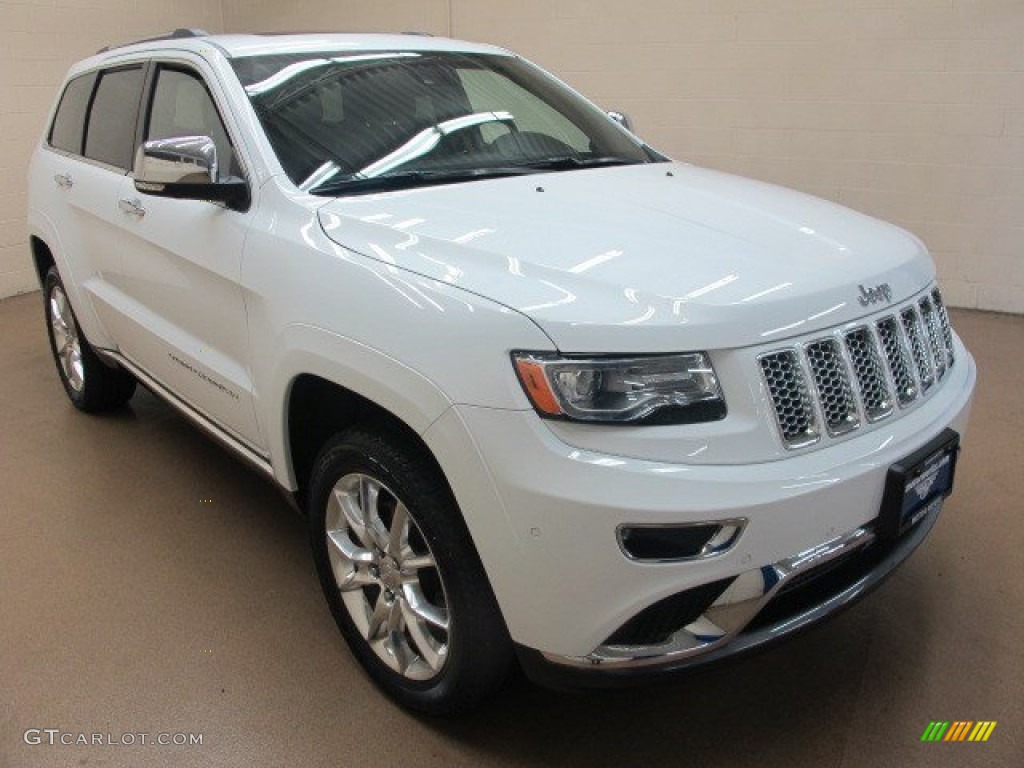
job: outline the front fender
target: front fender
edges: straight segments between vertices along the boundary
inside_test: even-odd
[[[283,404],[288,402],[292,385],[300,375],[314,375],[348,389],[387,410],[419,434],[423,433],[452,403],[434,382],[415,370],[378,350],[323,328],[303,323],[293,323],[285,327],[280,338],[280,348],[286,350],[274,369],[268,396],[271,402]],[[268,423],[268,441],[275,477],[286,489],[295,490],[297,486],[288,440],[288,408],[282,405],[277,412],[277,418]]]

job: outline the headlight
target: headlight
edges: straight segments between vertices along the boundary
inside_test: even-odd
[[[707,354],[702,352],[642,357],[577,359],[516,351],[512,356],[519,379],[533,405],[542,416],[590,422],[606,422],[622,424],[681,424],[711,421],[725,418],[726,406],[717,379]]]

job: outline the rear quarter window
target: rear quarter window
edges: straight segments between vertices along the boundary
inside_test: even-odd
[[[88,158],[106,163],[115,167],[126,170],[132,166],[137,115],[143,87],[144,74],[141,66],[102,71],[92,103],[85,135],[84,155]]]
[[[78,155],[82,153],[86,114],[96,77],[94,72],[71,79],[66,86],[60,100],[48,137],[50,145],[57,149]]]

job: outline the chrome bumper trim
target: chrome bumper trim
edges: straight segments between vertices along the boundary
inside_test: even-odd
[[[877,563],[848,586],[804,612],[773,624],[747,632],[743,631],[783,588],[798,576],[834,559],[857,551],[877,539],[870,527],[862,527],[781,561],[742,573],[701,617],[677,632],[665,643],[655,646],[600,646],[587,656],[565,656],[542,652],[540,656],[550,664],[582,671],[610,674],[650,671],[654,672],[696,665],[755,648],[817,622],[855,601],[880,583],[913,552],[933,527],[941,511],[941,504],[893,546]]]

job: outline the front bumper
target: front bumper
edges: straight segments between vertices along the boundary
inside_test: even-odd
[[[759,582],[750,595],[736,602],[719,599],[695,624],[673,637],[672,642],[636,653],[624,648],[600,648],[584,657],[559,656],[519,647],[519,657],[529,677],[537,682],[555,688],[582,688],[634,682],[756,651],[822,621],[847,608],[879,586],[906,559],[928,535],[938,519],[942,507],[935,508],[902,538],[887,543],[879,540],[869,525],[787,560],[740,575]],[[709,634],[700,634],[701,627],[707,627]]]
[[[450,410],[426,434],[452,484],[525,667],[543,681],[553,668],[571,677],[588,676],[599,681],[690,666],[754,648],[821,619],[848,604],[882,581],[925,537],[939,515],[936,509],[893,545],[876,542],[874,529],[890,465],[908,456],[949,427],[962,433],[966,426],[976,373],[971,356],[958,344],[958,365],[927,403],[890,424],[828,448],[769,462],[731,466],[668,464],[586,451],[562,443],[533,413],[458,406]],[[619,548],[615,533],[620,525],[697,523],[740,518],[748,521],[736,545],[714,557],[684,562],[654,563],[629,560]],[[670,640],[645,647],[616,647],[607,640],[635,615],[669,597],[718,582],[731,584],[706,613],[709,627],[688,620]],[[789,588],[832,560],[840,564],[811,591]],[[785,603],[799,603],[798,610],[776,611]],[[794,601],[798,590],[807,600]]]

